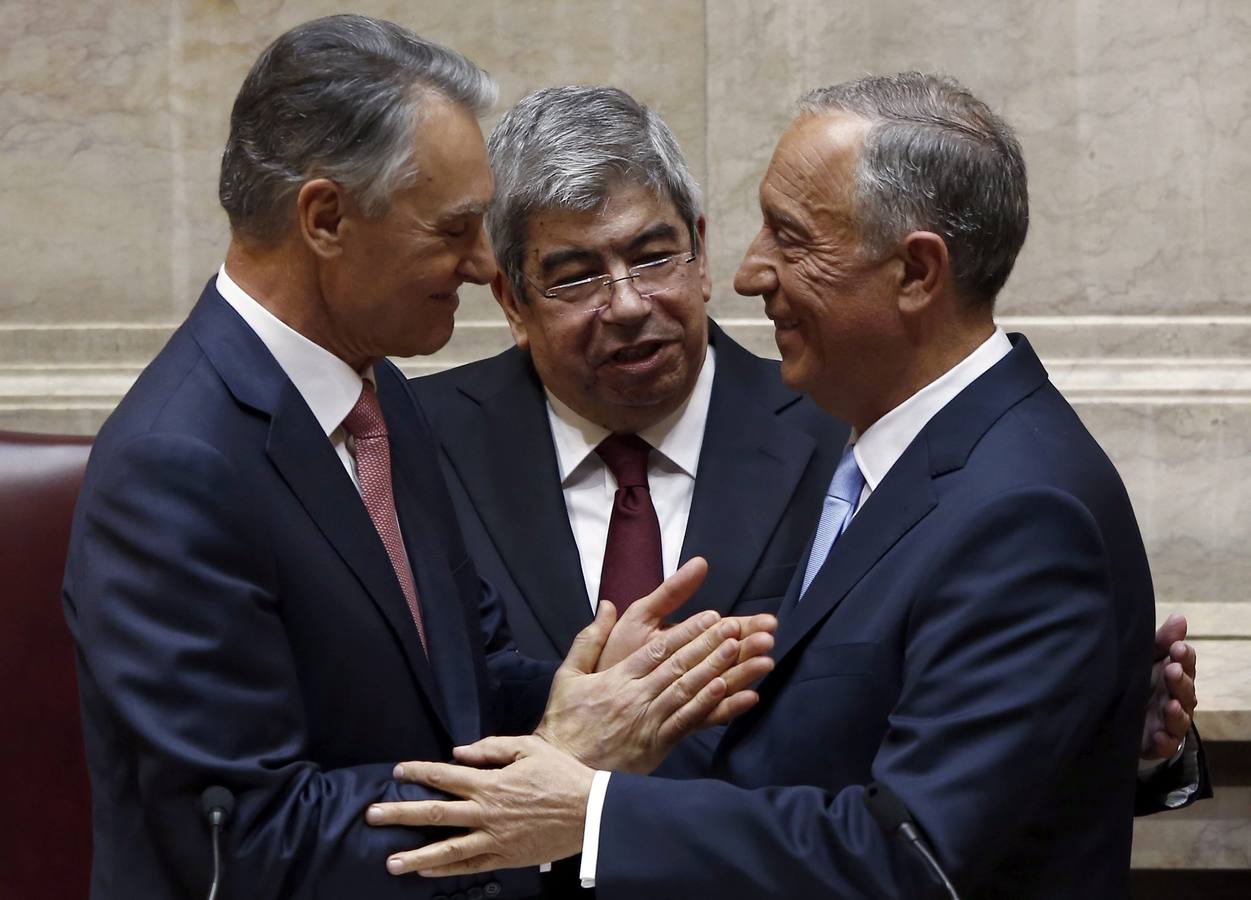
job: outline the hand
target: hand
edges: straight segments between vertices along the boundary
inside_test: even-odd
[[[608,638],[595,669],[601,671],[610,668],[643,646],[667,628],[666,619],[688,601],[702,584],[707,574],[707,562],[701,557],[693,557],[685,563],[653,592],[631,604],[617,622]],[[735,617],[740,624],[740,637],[745,638],[756,632],[774,632],[778,622],[772,615],[762,614],[748,617]],[[747,657],[740,657],[740,663]]]
[[[1167,759],[1176,753],[1190,727],[1197,700],[1195,684],[1197,653],[1185,640],[1188,625],[1185,617],[1174,614],[1158,630],[1155,637],[1155,662],[1151,671],[1152,692],[1144,725],[1140,752],[1143,759]]]
[[[415,871],[426,877],[440,877],[546,863],[571,856],[581,851],[586,809],[594,772],[535,736],[491,737],[453,751],[457,759],[475,766],[504,766],[487,770],[443,763],[419,762],[400,763],[395,770],[395,778],[423,784],[463,799],[382,803],[370,805],[365,818],[370,825],[436,826],[466,828],[470,831],[414,850],[394,854],[386,860],[389,873],[397,875]]]
[[[565,661],[556,674],[545,712],[535,734],[587,765],[597,768],[646,773],[655,768],[678,740],[704,725],[719,724],[751,707],[759,698],[746,688],[770,670],[774,662],[765,655],[772,647],[772,635],[761,630],[739,642],[739,620],[722,620],[713,610],[701,613],[661,633],[617,665],[601,673],[592,673],[616,617],[612,603],[602,602],[593,623],[578,635]]]

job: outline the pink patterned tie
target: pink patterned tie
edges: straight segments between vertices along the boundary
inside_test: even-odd
[[[422,647],[426,649],[426,636],[414,578],[400,533],[392,486],[390,450],[387,428],[372,382],[365,380],[358,400],[343,422],[343,426],[354,439],[357,470],[363,501],[371,519],[383,543],[416,626]]]

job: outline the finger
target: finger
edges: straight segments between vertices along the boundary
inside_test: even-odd
[[[755,691],[747,690],[738,692],[723,699],[706,718],[701,727],[709,727],[726,724],[744,713],[755,705],[759,699],[759,695]]]
[[[388,857],[386,864],[389,873],[399,875],[418,871],[426,877],[460,874],[488,870],[498,865],[494,842],[485,832],[473,831],[468,834],[451,837],[414,850],[397,852]]]
[[[1168,656],[1171,645],[1178,641],[1185,640],[1188,624],[1184,616],[1174,613],[1169,616],[1156,632],[1154,644],[1154,659],[1159,660]]]
[[[1172,661],[1180,663],[1188,676],[1194,678],[1196,674],[1197,656],[1197,651],[1192,645],[1185,641],[1178,641],[1170,646],[1169,655]]]
[[[1175,751],[1177,743],[1185,736],[1190,727],[1191,718],[1177,701],[1173,700],[1165,706],[1162,722],[1164,729],[1171,738],[1172,749],[1169,751],[1170,755]]]
[[[658,730],[657,735],[663,745],[671,745],[700,728],[716,706],[725,697],[726,687],[724,680],[717,676],[697,692],[691,699],[669,714]]]
[[[536,748],[532,745],[535,739],[531,736],[499,736],[484,738],[472,744],[453,748],[454,758],[460,763],[480,768],[491,766],[499,767],[506,766],[526,756],[532,755]]]
[[[600,656],[616,621],[617,612],[613,603],[601,600],[597,607],[595,616],[591,624],[579,631],[571,645],[570,649],[560,667],[560,671],[584,674],[594,672]]]
[[[773,635],[765,632],[757,632],[746,636],[740,643],[740,652],[738,662],[742,663],[756,657],[764,656],[771,652],[774,645]]]
[[[727,694],[731,695],[747,689],[757,682],[770,672],[774,666],[774,662],[772,658],[765,656],[757,656],[737,664],[726,671],[720,676],[727,682]]]
[[[475,828],[482,824],[482,808],[474,801],[401,801],[371,804],[366,813],[366,821],[373,826],[439,826]]]
[[[1170,759],[1179,750],[1179,740],[1163,730],[1155,732],[1152,743],[1152,754],[1147,758],[1162,761]]]
[[[715,626],[720,620],[719,613],[709,610],[687,619],[657,635],[618,664],[625,675],[634,678],[642,678],[653,672],[678,651],[699,638]],[[656,696],[674,677],[666,678],[650,696]],[[713,650],[721,639],[717,636],[703,655]]]
[[[470,798],[477,789],[481,787],[487,774],[476,769],[458,765],[420,761],[411,761],[398,764],[393,771],[394,779],[425,785],[459,797]]]
[[[1187,675],[1182,664],[1173,662],[1166,666],[1164,672],[1164,680],[1169,696],[1178,702],[1188,715],[1192,716],[1197,704],[1197,699],[1194,680]]]
[[[709,680],[731,666],[737,660],[738,648],[737,637],[739,629],[738,623],[732,620],[723,620],[689,640],[641,680],[643,695],[647,699],[658,698],[673,684],[708,660],[710,665],[701,669],[686,685],[691,691],[681,701],[686,701]],[[725,641],[734,640],[734,657],[729,659],[719,654],[725,649]],[[672,709],[667,709],[662,714],[667,716]]]
[[[663,720],[696,698],[702,690],[733,665],[739,655],[737,641],[731,638],[726,640],[711,653],[706,655],[677,677],[659,693],[649,708],[649,714]],[[678,654],[649,678],[655,678],[665,667],[674,666],[676,671]]]
[[[740,627],[740,635],[745,638],[750,635],[757,633],[775,633],[779,622],[776,617],[770,614],[763,613],[749,616],[726,617],[730,620],[738,622]]]
[[[630,617],[659,622],[676,612],[698,589],[703,583],[706,577],[708,568],[707,562],[701,557],[692,557],[654,591],[631,604],[627,613]]]

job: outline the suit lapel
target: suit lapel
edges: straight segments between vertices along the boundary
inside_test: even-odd
[[[740,596],[781,516],[785,515],[795,489],[813,454],[816,442],[807,434],[777,421],[776,410],[794,402],[796,395],[769,396],[764,383],[745,368],[745,352],[714,327],[712,335],[716,354],[716,370],[691,508],[681,555],[682,562],[698,554],[709,560],[709,577],[697,596],[702,606],[727,613]]]
[[[192,316],[192,326],[197,340],[236,399],[268,415],[270,422],[266,451],[274,466],[332,547],[361,583],[374,607],[390,627],[421,689],[425,692],[446,727],[448,723],[431,670],[418,641],[412,619],[384,547],[347,472],[298,391],[282,371],[264,345],[215,290],[211,281]]]
[[[471,641],[481,638],[467,634],[460,596],[445,559],[432,558],[443,543],[435,532],[438,525],[429,516],[427,499],[437,487],[428,480],[439,473],[431,442],[418,432],[411,399],[402,377],[392,371],[386,363],[375,365],[380,401],[387,416],[393,458],[393,483],[398,517],[417,587],[429,653],[420,660],[432,669],[442,705],[438,712],[456,744],[469,744],[481,736],[479,711]],[[424,460],[426,465],[394,465],[399,459]],[[409,617],[409,627],[415,643],[417,634]]]
[[[447,443],[459,449],[450,460],[506,566],[544,631],[557,648],[568,648],[579,630],[590,622],[592,617],[579,555],[567,515],[542,389],[525,353],[511,349],[489,379],[462,390],[477,403],[476,413],[440,423],[440,428],[455,429]]]
[[[1011,335],[1014,350],[957,395],[930,420],[883,479],[834,546],[804,597],[797,600],[798,577],[792,584],[783,608],[774,655],[779,664],[803,637],[835,609],[862,578],[909,531],[939,503],[933,480],[963,467],[977,442],[1011,407],[1047,382],[1047,374],[1023,336]]]

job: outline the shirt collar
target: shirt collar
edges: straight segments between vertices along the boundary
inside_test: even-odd
[[[691,393],[685,402],[662,420],[638,433],[645,440],[676,468],[693,478],[696,474],[710,402],[715,369],[715,351],[709,344],[701,370]],[[556,451],[560,479],[563,488],[595,450],[599,443],[610,434],[608,429],[581,416],[545,388],[549,421]]]
[[[961,392],[1011,351],[1011,344],[1002,328],[996,327],[994,333],[958,364],[883,416],[859,436],[853,435],[857,462],[870,491],[874,490],[917,435],[935,415]]]
[[[219,293],[256,333],[300,394],[327,436],[338,429],[359,398],[364,378],[374,382],[372,365],[360,375],[341,359],[288,326],[248,294],[230,278],[223,263],[216,278],[216,287]]]

